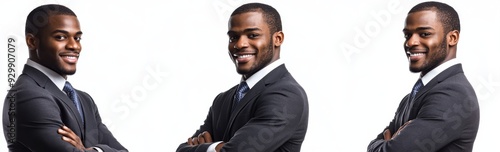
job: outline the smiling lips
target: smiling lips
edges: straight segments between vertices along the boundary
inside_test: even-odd
[[[409,59],[411,62],[415,62],[419,60],[425,56],[427,54],[424,52],[417,52],[413,53],[409,51],[407,51],[406,54],[407,54]]]
[[[235,59],[237,63],[241,64],[249,62],[255,55],[256,54],[233,54],[233,56]]]
[[[76,64],[78,60],[79,55],[77,54],[75,55],[61,55],[61,56],[63,60],[64,61],[69,64]]]

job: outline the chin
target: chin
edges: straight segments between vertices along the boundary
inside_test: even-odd
[[[414,67],[410,67],[409,70],[414,73],[416,73],[421,72],[421,68]]]
[[[63,69],[62,72],[63,73],[66,75],[72,75],[76,73],[76,68],[72,68],[74,69]]]
[[[237,68],[237,73],[243,75],[247,74],[248,72],[248,70],[238,69]]]

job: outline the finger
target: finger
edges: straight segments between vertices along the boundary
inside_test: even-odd
[[[390,140],[392,135],[391,134],[390,130],[387,129],[383,132],[384,136],[384,140],[386,141]]]
[[[198,145],[199,144],[198,139],[199,138],[195,137],[192,139],[193,145]]]
[[[188,138],[188,142],[187,140],[188,145],[193,145],[192,138]]]
[[[75,134],[70,128],[66,126],[62,126],[62,129],[70,133],[71,134]]]
[[[204,138],[203,133],[200,133],[197,138],[198,138],[198,143],[201,144],[205,143],[205,139]]]
[[[221,148],[223,147],[225,143],[223,142],[222,142],[218,144],[215,149],[217,151],[215,152],[220,152]]]
[[[63,136],[62,139],[67,142],[76,147],[77,146],[77,142],[67,137]]]
[[[72,130],[65,126],[62,127],[63,131],[67,132],[64,134],[63,135],[65,136],[72,139],[72,140],[79,141],[79,138]]]
[[[405,127],[413,121],[411,120],[408,121],[401,126],[400,129],[401,129]]]
[[[213,143],[212,138],[209,132],[207,131],[205,131],[201,134],[203,134],[203,137],[206,143],[212,143],[212,141]]]
[[[64,136],[65,136],[69,133],[64,130],[60,128],[58,130],[58,134],[60,134]]]

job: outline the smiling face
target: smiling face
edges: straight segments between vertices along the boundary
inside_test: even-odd
[[[236,66],[237,72],[247,78],[266,66],[279,58],[279,47],[283,39],[283,35],[281,31],[279,31],[271,34],[269,26],[266,22],[261,12],[258,11],[254,12],[248,12],[235,15],[230,18],[229,23],[229,29],[227,33],[229,37],[229,41],[228,48],[230,57]]]
[[[74,74],[76,71],[76,66],[81,48],[80,40],[82,33],[80,30],[80,26],[76,16],[66,15],[49,15],[48,25],[41,29],[41,30],[37,36],[31,34],[27,34],[27,42],[30,49],[30,59],[54,71],[64,77]]]
[[[452,34],[445,32],[442,24],[438,17],[437,12],[433,10],[426,10],[424,11],[420,11],[408,14],[404,30],[403,30],[405,37],[404,49],[409,61],[409,68],[411,72],[420,72],[424,75],[439,65],[455,57],[455,52],[450,52],[450,48],[448,42],[449,38]]]

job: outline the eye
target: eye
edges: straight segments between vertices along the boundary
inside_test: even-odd
[[[409,33],[404,33],[404,37],[405,39],[409,39],[411,36],[411,34]]]
[[[80,41],[82,38],[78,36],[78,37],[73,38],[76,40],[74,41]]]
[[[258,34],[249,34],[248,37],[251,38],[256,38],[260,35]]]
[[[64,35],[57,35],[53,37],[57,40],[64,40],[68,38]]]
[[[423,37],[427,37],[431,35],[431,33],[427,32],[423,32],[425,33],[420,33],[420,36]]]
[[[229,36],[229,41],[230,43],[235,41],[237,38],[236,36]]]

